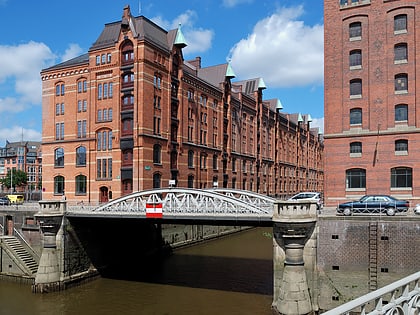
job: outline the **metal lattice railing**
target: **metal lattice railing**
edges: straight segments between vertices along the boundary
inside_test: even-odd
[[[348,315],[352,314],[371,315],[416,315],[420,314],[420,272],[411,275],[386,286],[356,299],[324,313],[322,315]]]
[[[141,216],[146,215],[148,207],[154,207],[159,206],[165,216],[172,216],[181,215],[185,217],[209,216],[230,217],[241,217],[271,219],[273,213],[274,199],[246,191],[234,190],[200,189],[176,188],[164,188],[142,191],[127,195],[96,207],[80,205],[67,206],[67,215],[79,216],[88,214],[95,215],[112,215]]]

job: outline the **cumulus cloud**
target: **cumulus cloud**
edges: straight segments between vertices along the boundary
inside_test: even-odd
[[[310,124],[311,128],[315,128],[318,127],[321,134],[322,133],[323,135],[324,131],[324,117],[322,118],[314,118],[312,119],[312,123]]]
[[[181,24],[182,32],[187,42],[187,46],[183,50],[184,54],[188,55],[189,54],[204,52],[211,48],[213,37],[214,39],[214,34],[213,30],[200,28],[195,27],[195,23],[198,19],[197,13],[192,10],[188,10],[183,13],[179,15],[171,21],[166,20],[159,16],[152,18],[151,20],[165,29],[169,30],[178,28]]]
[[[15,125],[9,128],[1,128],[0,131],[0,139],[4,139],[9,141],[10,142],[16,142],[21,140],[22,139],[25,141],[41,141],[42,137],[41,132],[38,131],[33,129],[21,128],[23,127]]]
[[[0,85],[5,84],[9,84],[14,81],[14,89],[16,97],[15,103],[25,104],[41,104],[41,86],[40,73],[41,69],[51,64],[55,60],[55,55],[51,52],[50,48],[43,43],[32,42],[12,46],[0,45]],[[3,105],[12,101],[9,99],[1,100],[0,106],[1,110],[7,110]],[[10,108],[11,111],[16,111],[16,108]]]
[[[262,77],[270,88],[314,85],[321,85],[323,81],[323,25],[309,26],[299,19],[303,13],[303,6],[288,8],[282,8],[272,15],[258,22],[249,36],[235,44],[230,53],[231,64],[238,78]]]
[[[66,61],[81,55],[83,53],[83,49],[77,44],[73,43],[72,42],[66,50],[64,54],[61,58],[62,61]]]

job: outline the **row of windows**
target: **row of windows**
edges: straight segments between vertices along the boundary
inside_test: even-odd
[[[81,146],[76,149],[76,166],[80,167],[81,166],[86,166],[86,156],[87,152],[86,148],[87,147]],[[55,149],[54,154],[54,166],[57,167],[64,167],[64,158],[65,154],[64,153],[64,149],[60,147],[60,148]]]
[[[394,34],[406,33],[407,31],[407,15],[405,14],[400,14],[395,16],[394,17]],[[359,22],[354,22],[349,24],[349,36],[350,40],[356,40],[361,39],[362,35],[362,23],[358,21]]]
[[[408,150],[408,140],[404,139],[399,139],[394,141],[394,148],[395,152],[407,152]],[[362,142],[355,141],[355,142],[350,143],[350,153],[362,154]]]
[[[75,191],[76,195],[82,195],[86,194],[87,190],[87,177],[84,175],[79,175],[75,177]],[[60,195],[64,194],[65,186],[65,179],[63,176],[59,175],[54,177],[54,194],[60,194]]]
[[[397,167],[391,169],[390,176],[390,188],[412,188],[412,168],[406,167]],[[346,189],[366,189],[366,170],[357,168],[353,169],[346,170]]]
[[[98,100],[110,98],[114,97],[113,96],[113,83],[111,82],[109,83],[102,83],[98,84]]]
[[[111,108],[107,109],[98,109],[97,114],[97,122],[103,122],[112,121],[113,117],[113,109]]]
[[[407,93],[408,91],[408,74],[404,73],[399,73],[401,74],[396,74],[394,77],[394,90],[395,94]],[[362,96],[362,79],[358,78],[350,80],[349,84],[350,90],[350,98],[361,98]]]
[[[104,64],[109,63],[111,63],[111,53],[106,54],[98,55],[96,57],[96,65]]]
[[[77,110],[79,113],[82,112],[86,112],[87,110],[87,100],[78,100],[77,106]],[[65,108],[64,103],[57,103],[55,107],[55,112],[56,116],[63,115],[64,115],[65,111]]]
[[[399,104],[395,106],[394,115],[394,121],[397,122],[404,122],[408,120],[408,105],[406,104]],[[362,123],[362,109],[360,108],[354,108],[350,110],[350,125],[361,125]]]
[[[407,43],[399,43],[395,45],[394,46],[394,62],[395,64],[406,63],[408,60],[408,48]],[[360,49],[354,49],[349,52],[349,63],[350,69],[361,69],[362,65],[362,50]]]

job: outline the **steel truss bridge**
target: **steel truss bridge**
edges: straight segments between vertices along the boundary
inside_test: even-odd
[[[136,192],[113,200],[108,203],[94,207],[81,205],[67,206],[66,217],[88,217],[131,218],[157,219],[168,222],[173,221],[192,221],[210,224],[210,223],[261,226],[272,226],[272,220],[275,198],[248,191],[242,190],[217,188],[211,189],[173,188],[164,188]]]

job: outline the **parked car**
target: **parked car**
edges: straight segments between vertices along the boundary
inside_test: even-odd
[[[322,209],[323,205],[322,196],[321,198],[321,193],[317,192],[301,192],[297,194],[288,199],[288,201],[307,200],[315,200],[317,205],[317,209],[319,210]]]
[[[366,214],[375,213],[385,213],[390,216],[394,215],[398,212],[407,212],[409,208],[409,201],[404,200],[400,200],[391,196],[385,195],[365,195],[357,201],[352,201],[344,203],[338,205],[337,209],[337,213],[346,215],[350,215],[353,213],[362,213]]]
[[[6,197],[0,197],[0,205],[9,205],[10,203],[9,199]]]
[[[420,215],[420,204],[416,204],[416,205],[413,210],[414,210],[414,213]]]

